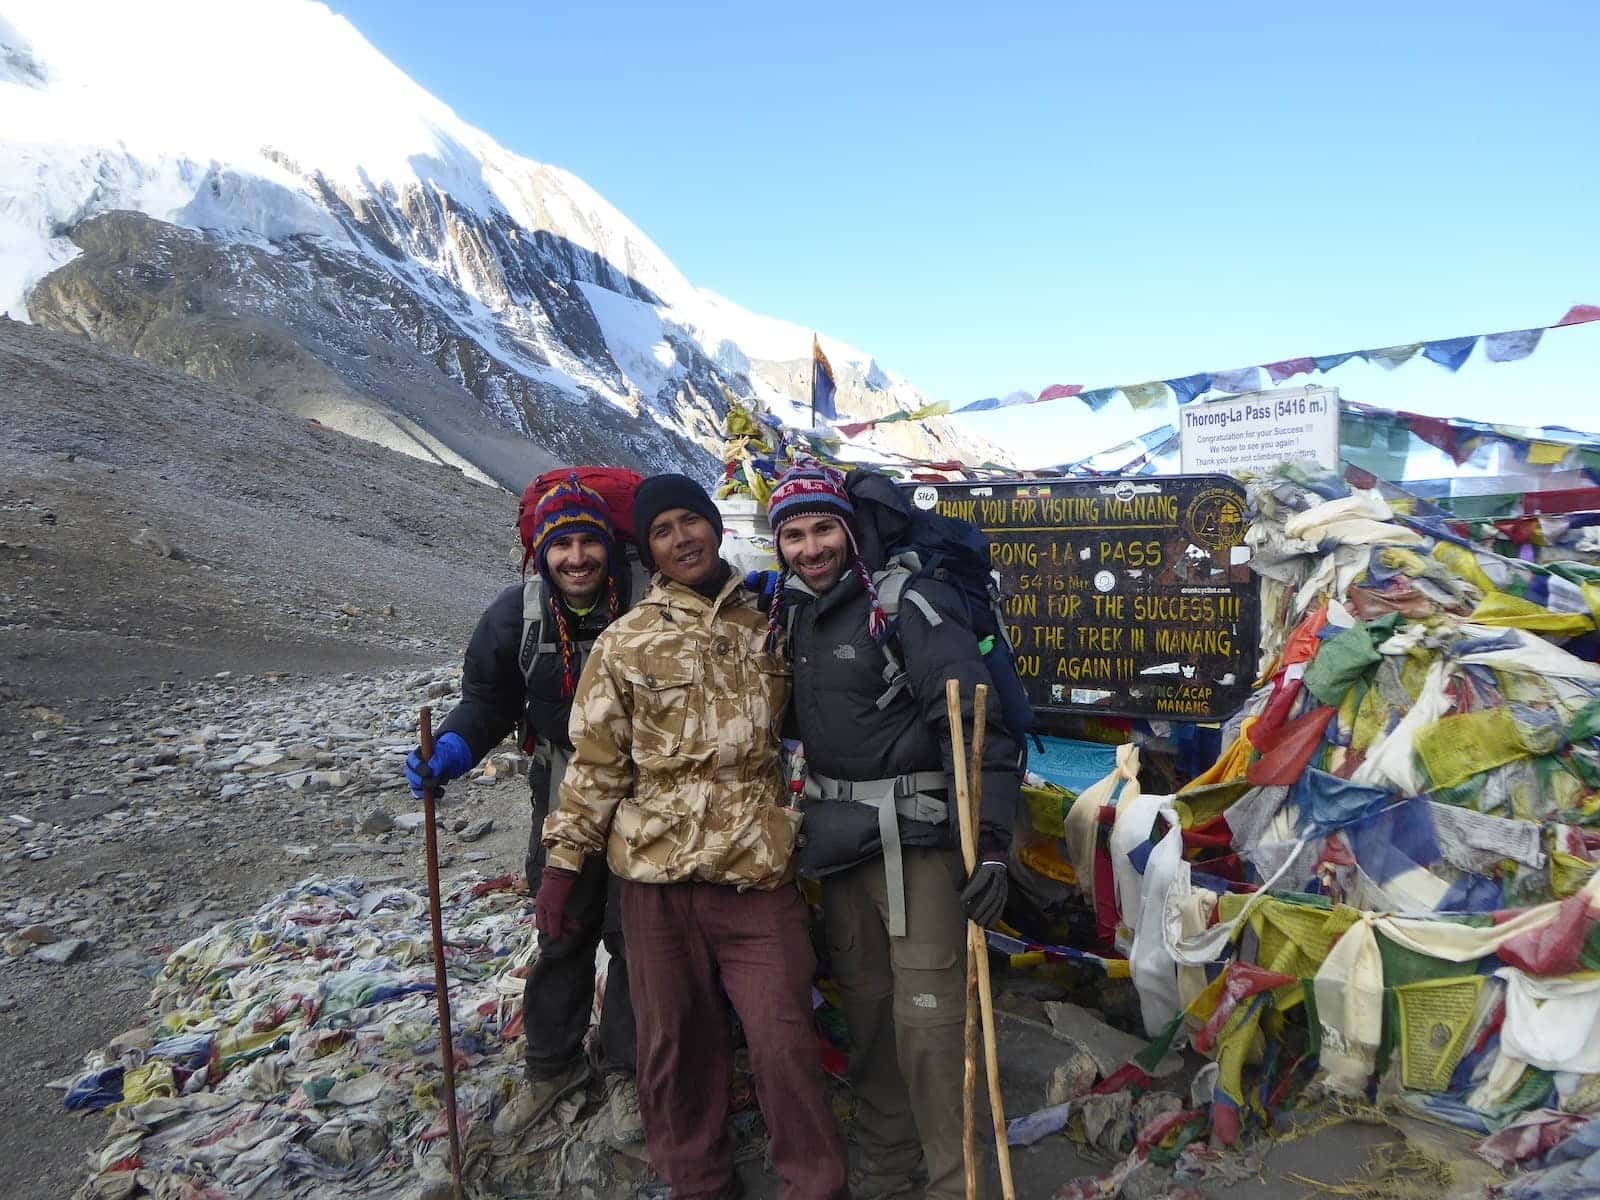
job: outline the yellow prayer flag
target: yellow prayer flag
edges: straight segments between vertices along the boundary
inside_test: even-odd
[[[1138,411],[1158,406],[1166,402],[1168,391],[1166,383],[1156,381],[1121,388],[1133,409]]]
[[[1566,444],[1543,441],[1533,441],[1528,444],[1526,460],[1529,465],[1553,465],[1561,463],[1566,457],[1571,448]]]
[[[1471,615],[1471,620],[1480,624],[1497,627],[1513,627],[1548,635],[1563,636],[1578,636],[1596,629],[1595,617],[1588,613],[1558,613],[1505,592],[1489,591]]]
[[[1455,1068],[1464,1054],[1485,979],[1482,975],[1422,981],[1400,986],[1393,991],[1397,1000],[1402,1084],[1409,1089],[1435,1092],[1446,1091]]]
[[[1487,593],[1494,590],[1494,585],[1481,568],[1473,551],[1453,543],[1441,540],[1434,548],[1433,557],[1450,569],[1453,573]]]
[[[1481,773],[1528,756],[1510,708],[1498,707],[1446,716],[1417,734],[1416,749],[1435,788],[1454,787]]]
[[[1597,865],[1560,851],[1551,850],[1550,867],[1551,890],[1556,897],[1564,899],[1577,893],[1595,872]]]
[[[764,509],[770,498],[771,490],[771,485],[761,474],[749,457],[745,456],[742,465],[742,472],[749,487],[752,495],[759,505]]]

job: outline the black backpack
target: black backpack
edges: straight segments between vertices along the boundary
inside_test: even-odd
[[[861,552],[866,562],[885,564],[872,575],[890,625],[882,647],[895,672],[879,706],[908,685],[898,648],[898,612],[907,588],[921,578],[934,578],[954,588],[963,601],[968,622],[976,633],[1005,726],[1026,753],[1026,738],[1035,731],[1036,718],[1016,664],[1015,652],[1007,636],[997,576],[990,567],[989,541],[982,531],[970,522],[910,506],[904,491],[885,475],[857,469],[846,476],[846,489],[854,505]]]

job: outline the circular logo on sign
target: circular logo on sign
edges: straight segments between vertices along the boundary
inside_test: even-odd
[[[1113,494],[1116,500],[1122,503],[1130,503],[1137,493],[1135,486],[1131,481],[1123,480],[1116,484]]]
[[[1246,528],[1244,505],[1235,493],[1223,488],[1211,488],[1199,493],[1190,503],[1184,518],[1190,540],[1212,551],[1231,548],[1242,541]]]
[[[1112,591],[1116,582],[1115,575],[1109,570],[1100,570],[1094,577],[1094,584],[1097,590],[1103,593]]]
[[[938,499],[937,489],[931,486],[920,486],[915,489],[913,496],[913,503],[917,508],[925,510],[932,509],[936,506]]]

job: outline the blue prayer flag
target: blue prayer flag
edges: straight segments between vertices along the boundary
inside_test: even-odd
[[[1434,341],[1424,344],[1424,357],[1441,365],[1453,372],[1458,370],[1466,362],[1478,340],[1477,336],[1469,336]]]
[[[1181,406],[1191,402],[1200,394],[1210,390],[1213,380],[1209,373],[1201,373],[1184,377],[1166,380],[1166,384],[1174,391]]]
[[[819,417],[826,420],[833,420],[838,417],[835,406],[836,386],[831,366],[814,335],[813,344],[812,383],[811,404],[814,418]]]

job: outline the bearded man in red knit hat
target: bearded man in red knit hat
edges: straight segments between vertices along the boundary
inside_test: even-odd
[[[525,549],[524,570],[531,562],[537,577],[505,589],[482,615],[466,650],[461,701],[442,722],[432,757],[424,764],[418,748],[408,757],[406,776],[416,794],[464,775],[521,722],[525,746],[534,752],[530,775],[533,815],[527,869],[530,888],[538,890],[544,871],[543,827],[572,752],[568,729],[573,698],[584,661],[600,632],[626,611],[640,588],[620,548],[606,500],[573,475],[547,491],[518,525]],[[539,934],[539,952],[526,981],[524,1008],[527,1085],[496,1117],[497,1133],[518,1133],[548,1116],[562,1098],[587,1086],[592,1072],[582,1045],[593,1007],[597,948],[603,941],[611,957],[599,1027],[600,1067],[605,1074],[614,1140],[623,1147],[644,1141],[636,1088],[636,1034],[617,897],[617,883],[601,857],[588,860],[572,888],[565,925],[557,935]]]

